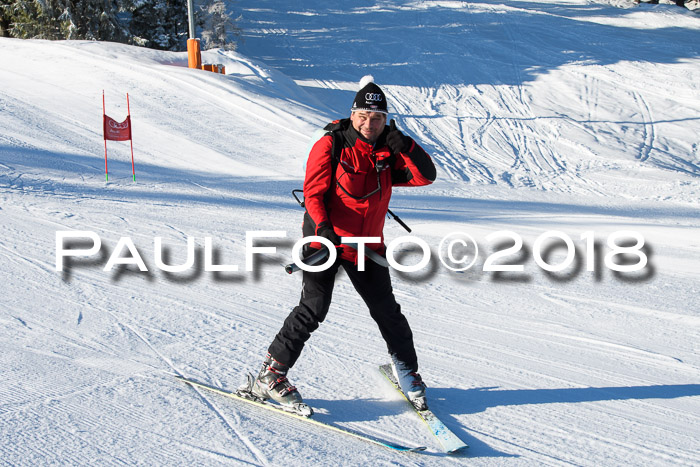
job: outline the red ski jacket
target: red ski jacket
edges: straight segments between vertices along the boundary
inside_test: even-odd
[[[383,230],[393,186],[423,186],[432,183],[436,176],[435,168],[429,155],[414,141],[408,152],[393,155],[385,143],[385,137],[389,130],[388,125],[373,146],[357,133],[348,120],[343,120],[345,128],[341,130],[343,138],[343,147],[335,173],[331,174],[333,137],[329,133],[316,142],[311,151],[308,159],[304,184],[304,196],[307,213],[304,228],[305,235],[315,234],[319,224],[329,222],[339,237],[380,237],[382,242],[365,245],[383,256],[385,251]],[[343,244],[341,257],[357,263],[357,249]],[[321,248],[320,243],[310,243],[311,248]]]

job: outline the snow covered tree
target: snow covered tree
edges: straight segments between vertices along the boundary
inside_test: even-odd
[[[94,39],[118,41],[124,41],[128,36],[127,31],[121,26],[117,16],[119,9],[118,0],[3,0],[2,11],[3,34],[6,29],[9,36],[22,38],[57,39]]]
[[[179,51],[186,50],[186,42],[188,34],[187,0],[144,0],[136,3],[132,11],[130,29],[135,41],[148,47],[165,50]]]
[[[64,39],[69,32],[70,22],[65,15],[67,6],[63,0],[10,0],[3,3],[3,23],[7,25],[7,30],[10,36],[19,38],[56,39]]]
[[[0,0],[0,37],[11,37],[10,29],[12,25],[10,14],[10,8],[13,3],[9,0]]]
[[[0,0],[0,36],[21,38],[102,40],[129,43],[159,49],[178,51],[186,50],[186,42],[188,35],[187,0]],[[240,32],[231,16],[230,7],[234,0],[198,0],[197,20],[205,48],[220,47],[229,50],[235,49],[235,41]]]
[[[199,24],[202,29],[201,36],[204,49],[219,48],[226,50],[235,50],[236,46],[235,38],[240,34],[240,30],[236,27],[235,22],[228,11],[228,3],[223,0],[205,0],[203,5],[199,6],[199,11],[197,15]]]
[[[128,31],[121,25],[117,15],[120,8],[118,0],[67,0],[66,18],[70,20],[69,37],[66,39],[77,39],[100,40],[123,42],[128,38]]]

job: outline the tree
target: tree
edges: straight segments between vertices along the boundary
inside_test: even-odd
[[[186,50],[186,42],[188,34],[187,7],[187,0],[145,0],[133,9],[130,29],[134,40],[141,45],[157,49],[177,51]]]
[[[12,27],[12,23],[10,13],[12,2],[9,0],[0,0],[0,37],[12,37],[11,35],[10,28]]]
[[[3,33],[13,37],[29,39],[96,39],[118,41],[125,41],[128,37],[128,32],[121,26],[117,16],[119,8],[117,0],[2,0],[2,21]]]
[[[202,29],[201,37],[203,42],[203,49],[220,48],[227,50],[235,50],[236,46],[235,38],[240,34],[240,30],[236,27],[235,23],[227,9],[227,4],[222,0],[205,0],[204,5],[200,6],[198,14],[199,23]]]
[[[7,30],[12,37],[27,39],[31,38],[42,39],[63,39],[68,33],[70,24],[65,15],[67,5],[61,0],[9,0],[3,7],[3,22],[8,25]]]
[[[68,39],[106,40],[108,41],[125,42],[129,36],[127,29],[122,26],[118,18],[120,7],[118,0],[66,0],[68,5],[64,17],[70,22]]]
[[[159,49],[178,51],[186,50],[186,42],[188,35],[187,0],[0,0],[0,36],[30,39],[69,39],[102,40],[134,44]],[[235,0],[197,0],[203,3],[198,12],[198,19],[205,48],[221,47],[228,50],[235,49],[235,39],[239,34],[228,8]]]

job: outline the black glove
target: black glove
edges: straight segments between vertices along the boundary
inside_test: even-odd
[[[409,137],[404,135],[401,131],[396,128],[395,120],[393,118],[390,123],[390,130],[386,137],[386,143],[389,148],[393,154],[403,153],[407,153],[411,148],[413,140]]]
[[[326,238],[332,242],[336,246],[341,244],[341,239],[334,231],[332,226],[327,222],[322,222],[318,227],[316,232],[317,236],[320,236]]]

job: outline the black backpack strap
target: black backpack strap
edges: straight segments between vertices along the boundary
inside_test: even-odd
[[[342,119],[342,120],[331,122],[324,128],[332,137],[331,162],[331,183],[329,184],[329,188],[324,197],[326,206],[328,206],[329,197],[336,184],[336,173],[340,160],[344,144],[343,132],[349,123],[349,119]]]
[[[324,198],[327,207],[331,192],[335,188],[336,180],[336,173],[338,165],[339,165],[343,147],[343,139],[342,130],[338,129],[329,132],[333,138],[331,154],[331,182]]]
[[[345,119],[329,123],[324,129],[327,131],[326,135],[331,135],[332,139],[331,158],[331,182],[327,191],[324,196],[324,203],[328,211],[329,200],[336,183],[336,172],[339,165],[344,143],[343,130],[348,127],[346,126],[350,119]],[[303,230],[303,236],[310,236],[315,234],[316,224],[306,210],[304,217]]]

